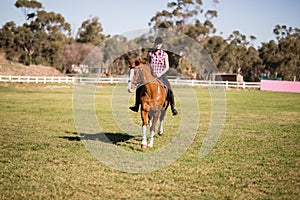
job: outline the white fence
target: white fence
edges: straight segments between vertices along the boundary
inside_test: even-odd
[[[74,77],[63,77],[45,76],[0,76],[0,82],[5,82],[24,83],[37,83],[35,84],[41,83],[45,83],[43,84],[50,83],[70,83],[70,84],[75,82],[75,81]]]
[[[37,83],[35,84],[42,83],[44,84],[49,83],[68,84],[83,83],[106,84],[127,83],[128,79],[126,78],[101,78],[79,77],[68,77],[40,76],[0,76],[0,82],[26,83]],[[255,89],[260,89],[260,82],[237,82],[221,81],[199,80],[193,80],[173,79],[169,79],[170,85],[181,86],[191,86],[214,87],[223,87],[227,89],[230,88]]]

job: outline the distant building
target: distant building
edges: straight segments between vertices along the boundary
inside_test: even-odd
[[[243,76],[239,74],[235,74],[221,73],[216,73],[218,74],[213,74],[213,76],[212,80],[217,81],[224,81],[239,82],[244,82],[243,77]]]
[[[72,72],[75,73],[81,74],[84,73],[89,73],[89,70],[88,65],[84,65],[82,64],[78,66],[78,65],[73,64],[72,67]]]

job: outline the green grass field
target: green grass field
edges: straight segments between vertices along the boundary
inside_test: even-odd
[[[225,126],[216,146],[205,158],[199,160],[199,149],[209,126],[210,116],[210,98],[208,90],[195,88],[199,103],[200,111],[200,125],[194,141],[184,155],[170,165],[151,173],[125,173],[110,168],[100,162],[85,148],[84,144],[80,141],[74,124],[72,106],[72,89],[63,87],[46,88],[41,85],[17,85],[0,86],[0,199],[300,199],[300,94],[290,93],[281,93],[252,90],[248,91],[236,90],[226,91],[227,102]],[[96,89],[96,106],[98,120],[105,124],[104,131],[112,134],[108,135],[117,141],[115,145],[127,151],[140,152],[139,138],[129,137],[124,141],[114,137],[113,133],[120,132],[115,124],[110,110],[111,94],[114,86],[103,86]],[[168,113],[164,136],[154,138],[156,147],[152,151],[168,143],[176,129],[179,117],[175,118]],[[131,113],[136,123],[140,123],[138,114]],[[120,133],[120,137],[126,137],[126,133]]]

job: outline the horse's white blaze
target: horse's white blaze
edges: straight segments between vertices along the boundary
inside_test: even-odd
[[[130,69],[130,72],[128,84],[128,92],[133,93],[134,91],[134,89],[132,89],[132,81],[134,74],[134,69]]]

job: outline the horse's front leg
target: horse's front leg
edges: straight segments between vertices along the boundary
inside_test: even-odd
[[[155,132],[156,124],[158,120],[158,118],[160,114],[160,110],[159,110],[155,112],[154,113],[154,114],[152,118],[152,126],[150,128],[150,137],[148,145],[148,147],[153,147],[154,137]]]
[[[141,147],[143,148],[147,148],[147,134],[148,118],[148,111],[142,110],[141,110],[142,126],[142,142]]]
[[[160,117],[159,115],[160,122],[158,130],[158,134],[161,135],[162,135],[164,130],[163,131],[164,127],[164,120],[166,112],[165,108],[164,110],[163,108],[161,111]]]

